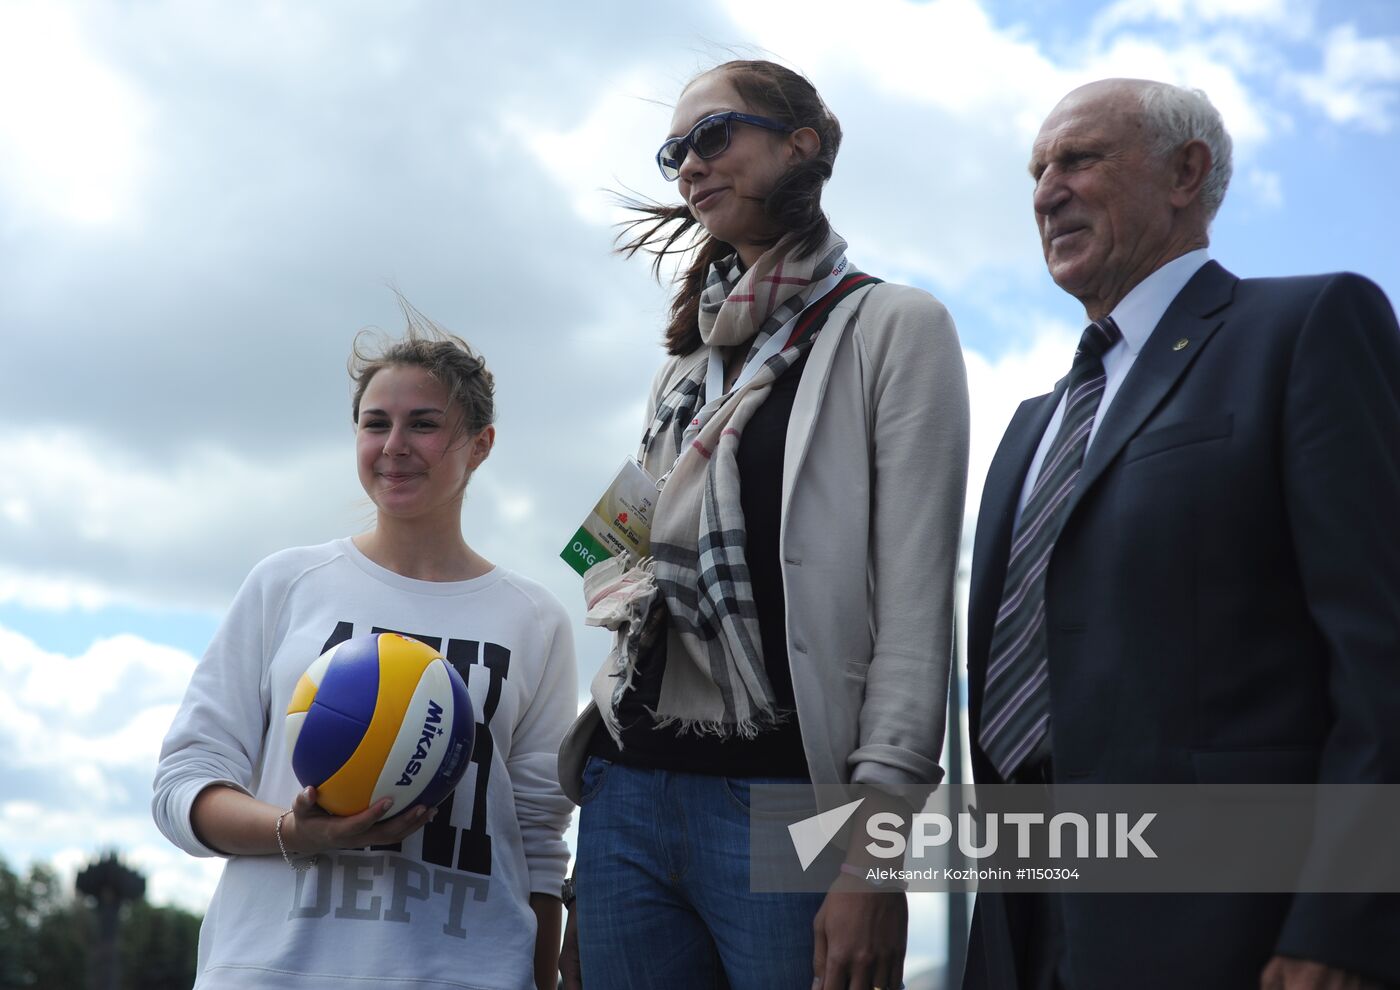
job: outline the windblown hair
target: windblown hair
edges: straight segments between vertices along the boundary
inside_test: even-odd
[[[789,234],[796,235],[797,255],[804,258],[818,250],[830,234],[830,224],[821,206],[821,190],[831,175],[842,136],[840,124],[810,82],[800,74],[772,62],[760,60],[734,60],[711,69],[726,76],[750,111],[780,120],[797,128],[812,128],[820,138],[820,147],[814,156],[798,162],[782,174],[763,200],[764,213],[779,233],[772,241]],[[672,355],[692,354],[701,344],[698,322],[699,303],[712,263],[734,252],[734,247],[703,231],[684,203],[670,205],[625,196],[621,203],[638,215],[623,223],[617,250],[630,258],[642,250],[654,255],[653,270],[659,280],[664,260],[674,254],[693,253],[689,266],[679,276],[663,341]]]
[[[353,387],[352,420],[358,424],[361,401],[371,379],[384,368],[409,366],[422,368],[447,389],[450,397],[460,410],[461,422],[458,428],[468,435],[477,433],[494,422],[494,379],[481,357],[462,339],[446,331],[399,295],[398,301],[405,318],[405,331],[401,338],[386,341],[380,332],[372,329],[361,330],[355,337],[348,366]]]
[[[1222,203],[1232,175],[1232,140],[1225,128],[1220,114],[1203,91],[1150,81],[1140,89],[1141,107],[1152,143],[1153,154],[1165,159],[1191,140],[1201,140],[1209,148],[1212,159],[1211,169],[1201,189],[1200,200],[1205,211],[1207,224],[1212,221]]]

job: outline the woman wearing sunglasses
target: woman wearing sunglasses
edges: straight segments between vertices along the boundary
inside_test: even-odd
[[[689,252],[664,335],[669,358],[653,382],[638,461],[658,482],[649,557],[626,573],[627,600],[613,652],[594,684],[594,702],[574,726],[561,751],[561,780],[582,806],[575,890],[565,947],[565,984],[581,982],[592,990],[628,987],[763,988],[892,988],[900,985],[907,926],[905,893],[867,885],[859,850],[850,854],[828,893],[751,893],[748,796],[755,783],[863,784],[889,789],[937,784],[952,640],[953,586],[964,496],[968,437],[966,375],[953,323],[944,308],[924,291],[879,281],[853,268],[819,201],[842,138],[839,124],[807,79],[770,62],[737,60],[700,75],[683,90],[656,162],[684,201],[674,206],[636,203],[623,253],[654,252],[658,274],[667,255]]]

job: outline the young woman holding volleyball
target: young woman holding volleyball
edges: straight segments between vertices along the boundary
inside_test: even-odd
[[[559,942],[559,890],[568,856],[562,836],[571,810],[557,783],[555,759],[560,739],[577,707],[572,637],[563,608],[544,588],[487,560],[469,546],[462,531],[462,503],[469,479],[491,452],[495,437],[493,379],[478,355],[404,306],[411,320],[407,337],[376,351],[356,347],[352,363],[357,469],[377,516],[368,532],[322,545],[280,551],[253,568],[195,673],[161,752],[153,805],[156,823],[175,844],[195,856],[228,857],[201,932],[198,988],[298,988],[391,985],[405,989],[553,987]],[[315,790],[297,784],[283,737],[283,715],[300,676],[322,652],[352,637],[382,631],[400,632],[437,648],[467,683],[477,722],[472,765],[459,787],[438,807],[389,808],[384,798],[356,816],[332,817],[317,807]]]

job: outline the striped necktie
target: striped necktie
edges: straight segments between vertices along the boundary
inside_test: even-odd
[[[1045,576],[1054,543],[1064,523],[1063,507],[1074,488],[1083,463],[1093,422],[1106,383],[1101,357],[1123,334],[1109,315],[1085,328],[1070,372],[1063,418],[1024,508],[1011,548],[1001,604],[994,626],[986,678],[979,742],[1004,781],[1009,779],[1045,737],[1049,725],[1048,656],[1045,632]]]

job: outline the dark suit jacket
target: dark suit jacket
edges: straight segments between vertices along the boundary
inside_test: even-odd
[[[1400,782],[1400,329],[1380,288],[1355,274],[1241,281],[1211,261],[1195,275],[1167,309],[1105,415],[1088,455],[1047,571],[1046,608],[1054,779],[1074,783]],[[1066,944],[1077,989],[1258,987],[1258,972],[1275,952],[1319,961],[1400,983],[1400,904],[1395,897],[1340,895],[1065,895]],[[1005,574],[1015,505],[1029,464],[1064,387],[1024,403],[1013,418],[990,468],[977,525],[969,611],[968,681],[974,776],[981,783],[999,779],[977,744],[988,650]],[[983,894],[977,904],[966,986],[1013,987],[1027,937],[1025,897]]]

